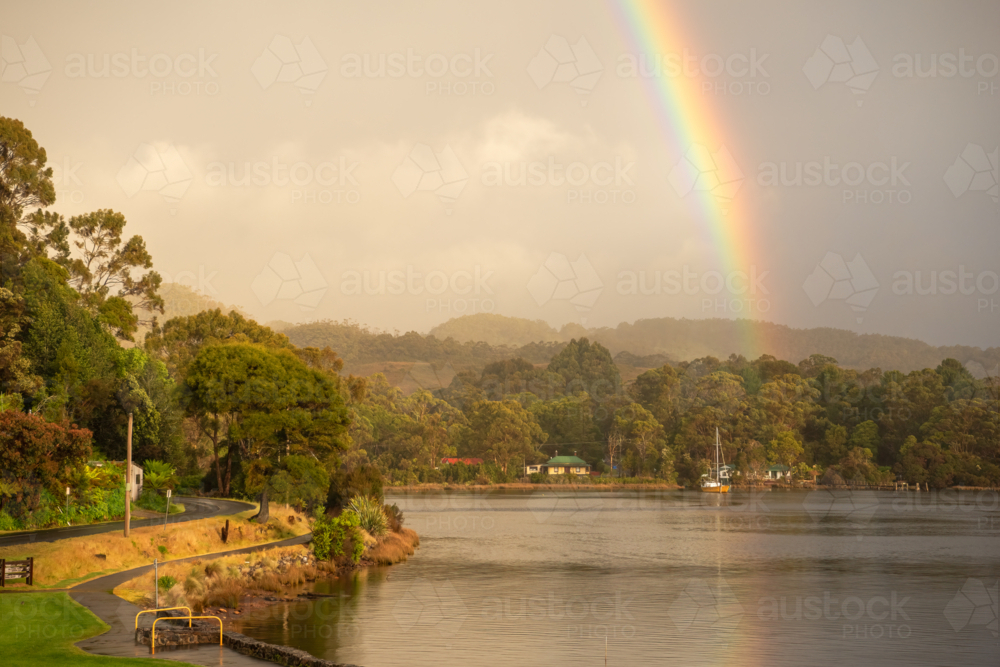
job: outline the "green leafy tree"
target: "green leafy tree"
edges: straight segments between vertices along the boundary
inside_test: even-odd
[[[635,466],[633,470],[633,476],[646,472],[647,457],[655,450],[657,442],[663,437],[663,428],[650,412],[637,403],[632,403],[619,409],[615,415],[615,430],[626,438],[626,449],[635,453]]]
[[[471,405],[467,413],[468,426],[464,428],[463,449],[466,455],[478,456],[491,461],[506,474],[510,465],[514,463],[520,464],[524,460],[533,460],[541,455],[537,447],[546,441],[546,435],[534,420],[530,412],[513,399],[503,401],[481,401]]]
[[[637,402],[651,412],[668,433],[674,433],[679,428],[684,408],[682,378],[676,369],[667,364],[660,368],[649,370],[640,375],[629,388],[629,394]]]
[[[294,348],[286,336],[256,322],[235,311],[225,314],[219,309],[200,312],[194,315],[171,319],[161,326],[155,326],[144,342],[149,353],[164,361],[171,373],[180,378],[186,375],[187,367],[204,346],[222,343],[256,343],[270,348],[289,349]],[[312,354],[302,351],[298,353],[308,357]],[[318,359],[313,362],[307,360],[306,363],[323,363]]]
[[[79,292],[86,307],[122,338],[131,340],[140,322],[133,310],[149,312],[152,316],[142,323],[155,323],[155,313],[164,313],[164,302],[158,291],[162,281],[158,273],[152,270],[152,259],[141,236],[133,236],[123,242],[123,234],[126,223],[124,215],[108,209],[103,209],[71,218],[67,223],[60,215],[39,211],[28,218],[33,240],[54,252],[54,260],[69,271],[71,285]],[[145,271],[140,275],[133,275],[134,270]]]
[[[30,360],[22,354],[22,344],[18,337],[31,320],[25,314],[24,299],[15,295],[8,289],[0,287],[0,393],[9,394],[31,394],[41,386],[43,380],[32,373]]]
[[[783,431],[774,439],[768,444],[768,459],[773,466],[778,464],[787,466],[792,469],[804,453],[804,448],[793,431]]]
[[[5,282],[21,264],[21,255],[27,244],[27,235],[17,227],[24,222],[25,209],[44,208],[54,203],[56,197],[52,177],[52,168],[46,166],[47,156],[44,148],[40,147],[30,131],[18,120],[0,116],[0,263],[1,279]]]
[[[594,403],[586,393],[573,396],[555,398],[548,401],[537,401],[530,405],[529,410],[546,435],[546,443],[559,446],[560,450],[577,450],[583,458],[594,466],[602,459],[604,443],[600,429],[594,418]]]
[[[271,497],[286,503],[306,509],[312,508],[323,503],[327,496],[330,480],[330,475],[324,466],[317,460],[310,456],[293,454],[283,457],[276,467],[276,471],[268,482]]]
[[[248,492],[265,491],[262,507],[266,506],[266,483],[275,470],[279,456],[295,454],[314,456],[330,469],[338,465],[337,453],[346,448],[349,417],[337,384],[325,373],[311,369],[289,350],[274,350],[246,343],[204,347],[189,365],[184,382],[185,399],[188,413],[196,418],[202,431],[212,442],[219,488],[225,494],[229,492],[232,474],[233,449],[237,449],[243,462]],[[227,468],[223,471],[221,456],[224,447],[227,451]]]
[[[598,343],[591,344],[587,338],[572,339],[549,363],[547,370],[560,376],[567,387],[563,392],[569,394],[580,392],[588,393],[599,401],[606,396],[617,392],[621,385],[620,374],[609,351]]]

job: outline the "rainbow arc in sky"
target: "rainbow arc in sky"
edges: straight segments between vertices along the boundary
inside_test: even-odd
[[[745,176],[732,157],[728,145],[736,143],[727,133],[718,113],[711,104],[713,98],[702,92],[700,78],[686,75],[670,76],[663,72],[658,75],[644,77],[665,141],[665,149],[676,164],[670,174],[670,185],[678,194],[696,202],[695,215],[703,241],[714,250],[720,271],[725,275],[740,271],[749,275],[756,259],[755,242],[748,216],[736,196]],[[650,0],[613,0],[616,14],[636,53],[641,54],[648,66],[659,55],[676,54],[691,46],[689,39],[685,39],[681,17],[673,3]],[[755,313],[747,312],[737,317],[744,318],[741,332],[743,352],[753,359],[763,352],[764,345],[758,334],[760,328],[749,321]],[[717,297],[743,298],[739,295],[729,295],[725,290]],[[742,295],[759,299],[763,295]]]

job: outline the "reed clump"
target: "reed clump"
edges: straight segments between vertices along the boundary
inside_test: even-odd
[[[369,553],[368,557],[378,565],[390,565],[406,561],[408,557],[414,554],[416,548],[419,544],[419,538],[416,532],[402,526],[398,532],[391,531],[382,537]]]

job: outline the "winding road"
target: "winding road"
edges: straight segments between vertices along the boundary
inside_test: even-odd
[[[0,535],[0,546],[10,546],[42,542],[52,542],[68,538],[92,535],[124,530],[124,520],[104,523],[29,531],[10,532]],[[177,497],[176,501],[182,503],[185,507],[184,513],[167,516],[167,523],[180,523],[223,515],[231,515],[253,509],[255,505],[239,501],[209,498]],[[129,524],[133,528],[163,524],[163,517],[153,518],[132,519]]]

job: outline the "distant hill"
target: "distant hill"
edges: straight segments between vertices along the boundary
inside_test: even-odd
[[[983,349],[966,346],[936,347],[914,339],[874,334],[861,334],[833,328],[796,329],[784,325],[746,320],[710,319],[694,320],[667,318],[645,319],[611,328],[584,329],[578,325],[569,325],[558,331],[542,322],[488,314],[476,314],[452,319],[431,330],[430,335],[440,338],[449,336],[460,342],[500,340],[513,347],[536,341],[564,341],[583,335],[608,347],[612,354],[627,353],[636,357],[659,355],[676,362],[708,356],[724,359],[735,353],[752,358],[762,353],[796,363],[816,353],[836,358],[842,366],[859,369],[877,367],[887,370],[908,371],[936,367],[944,358],[956,358],[976,374],[995,373],[1000,363],[1000,348]],[[758,343],[761,349],[751,349]]]
[[[445,341],[449,337],[461,342],[481,341],[493,345],[506,345],[519,346],[534,342],[567,341],[573,338],[565,336],[542,320],[531,320],[494,314],[483,313],[472,316],[454,318],[432,329],[428,334]]]
[[[176,283],[164,283],[159,290],[160,295],[164,298],[165,306],[165,313],[158,318],[162,323],[175,317],[194,315],[205,310],[220,309],[226,313],[235,310],[246,316],[248,315],[239,307],[227,305],[184,285]]]
[[[159,293],[164,300],[165,312],[161,314],[157,313],[157,320],[161,325],[170,319],[193,315],[206,310],[221,309],[225,314],[236,310],[246,317],[250,317],[240,307],[227,305],[182,284],[174,283],[164,283],[160,286]],[[142,341],[149,330],[149,326],[140,326],[135,337],[136,341]],[[148,312],[143,311],[139,314],[144,318],[149,316]],[[127,343],[127,347],[132,345]]]
[[[374,367],[386,362],[420,362],[433,365],[438,368],[449,367],[452,373],[462,370],[480,369],[490,362],[517,357],[522,357],[536,364],[545,364],[564,346],[564,342],[533,342],[523,345],[493,345],[480,341],[459,341],[452,337],[440,338],[411,331],[403,334],[374,330],[351,321],[331,321],[327,320],[296,325],[282,330],[295,345],[302,347],[329,347],[345,360],[345,372],[368,374]]]

